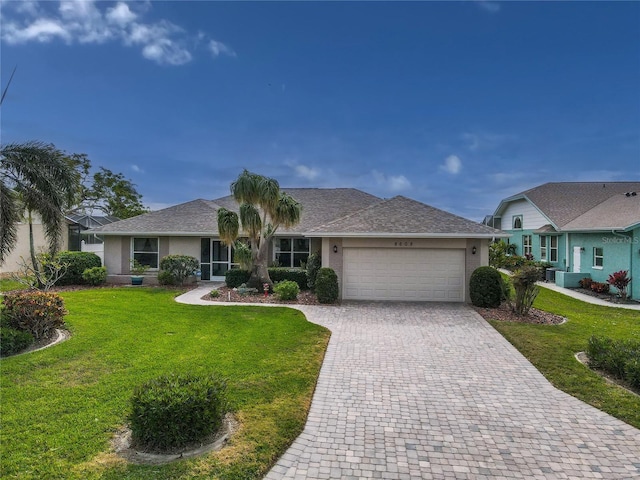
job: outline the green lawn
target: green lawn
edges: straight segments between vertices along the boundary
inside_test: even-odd
[[[11,279],[5,278],[7,279],[0,279],[0,292],[5,292],[13,290],[25,289],[26,287],[25,285],[21,283]]]
[[[175,292],[157,288],[115,288],[62,293],[69,311],[67,322],[73,336],[70,340],[46,350],[0,361],[1,408],[1,478],[39,479],[43,478],[158,479],[202,478],[243,479],[260,478],[302,430],[329,336],[327,329],[307,322],[301,313],[287,308],[192,306],[174,303]],[[228,447],[219,452],[165,466],[138,466],[125,463],[110,452],[109,441],[125,421],[133,387],[160,374],[172,372],[206,372],[217,371],[228,379],[230,403],[241,426]]]
[[[606,336],[617,339],[640,339],[640,312],[618,308],[597,306],[583,302],[544,288],[540,288],[540,293],[533,306],[568,318],[568,322],[558,326],[537,325],[495,321],[489,322],[524,355],[558,388],[640,429],[640,398],[618,387],[608,384],[605,380],[575,359],[573,354],[586,350],[588,340],[591,335]]]

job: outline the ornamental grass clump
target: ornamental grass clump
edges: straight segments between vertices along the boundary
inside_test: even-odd
[[[9,293],[5,295],[3,300],[4,308],[2,314],[7,325],[14,329],[30,333],[35,340],[49,338],[56,328],[61,328],[64,324],[64,316],[68,313],[65,308],[63,299],[55,293],[43,292],[22,292],[18,293]]]
[[[221,428],[224,416],[228,409],[226,397],[226,382],[216,375],[173,374],[157,377],[136,388],[131,399],[131,412],[129,416],[133,445],[137,448],[159,452],[165,452],[175,450],[203,440],[214,434]]]

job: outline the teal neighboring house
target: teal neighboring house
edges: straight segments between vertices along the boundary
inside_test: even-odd
[[[518,246],[515,252],[519,255],[532,255],[535,260],[547,261],[557,268],[556,283],[566,287],[577,286],[580,278],[589,277],[598,282],[605,282],[611,273],[627,269],[632,280],[627,292],[633,299],[640,299],[640,182],[555,182],[541,185],[502,200],[494,214],[486,217],[483,223],[511,234],[509,242]]]

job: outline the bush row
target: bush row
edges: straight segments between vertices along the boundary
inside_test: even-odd
[[[55,259],[60,263],[67,264],[67,270],[64,276],[58,280],[57,285],[80,285],[89,283],[83,278],[84,271],[96,267],[101,267],[101,262],[100,257],[93,253],[88,252],[64,251],[56,254]]]
[[[300,290],[308,290],[307,277],[305,270],[276,267],[268,269],[269,275],[271,279],[274,283],[285,281],[291,281],[295,282]],[[230,288],[236,288],[243,284],[245,284],[249,281],[250,275],[250,271],[239,269],[233,269],[227,271],[225,275],[225,283]]]
[[[589,359],[589,364],[592,368],[601,369],[620,379],[629,383],[633,388],[640,389],[640,341],[636,340],[615,340],[605,337],[590,336],[586,352]]]

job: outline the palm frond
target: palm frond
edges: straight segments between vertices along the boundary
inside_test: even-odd
[[[257,239],[260,235],[262,228],[262,222],[259,210],[254,205],[247,203],[242,203],[239,208],[240,212],[240,220],[244,232],[246,232],[250,239],[253,240]]]
[[[250,172],[245,169],[231,185],[231,192],[235,200],[240,204],[244,203],[255,204],[259,203],[260,197],[260,182],[263,177],[257,174]]]
[[[283,192],[278,201],[272,218],[276,225],[276,228],[281,225],[286,228],[292,227],[300,222],[302,211],[302,205],[288,194]]]
[[[21,210],[17,196],[14,191],[5,185],[4,182],[0,182],[0,264],[2,264],[10,252],[15,246],[17,242],[17,225],[21,218]]]
[[[222,242],[226,245],[232,245],[238,237],[239,229],[239,223],[237,214],[225,208],[220,208],[217,213],[217,219],[219,235]]]

